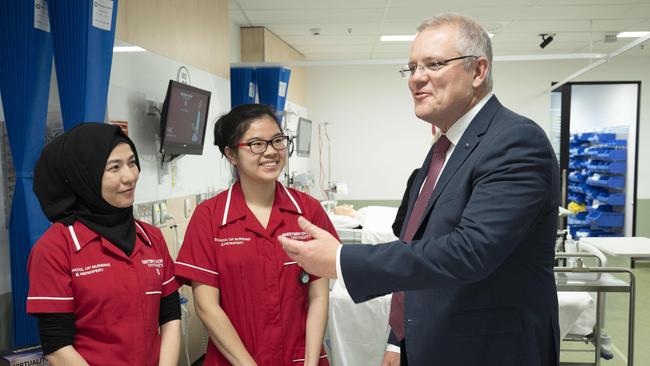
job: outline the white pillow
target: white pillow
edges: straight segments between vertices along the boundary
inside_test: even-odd
[[[360,221],[355,218],[347,216],[332,214],[328,214],[331,221],[335,228],[342,228],[349,229],[357,227],[360,225]]]

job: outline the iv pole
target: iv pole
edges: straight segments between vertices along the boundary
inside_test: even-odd
[[[331,152],[331,141],[327,132],[327,126],[331,123],[327,122],[322,122],[320,125],[327,141],[327,148],[328,152],[327,157],[327,187],[323,190],[325,194],[326,201],[322,202],[322,203],[328,212],[332,212],[333,209],[336,204],[336,184],[332,182],[332,175]],[[321,183],[321,189],[323,188]],[[322,176],[321,181],[322,183]]]

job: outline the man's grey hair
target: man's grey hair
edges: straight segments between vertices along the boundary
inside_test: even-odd
[[[417,28],[417,32],[430,28],[435,28],[448,25],[457,26],[459,31],[457,44],[458,46],[458,52],[462,55],[473,55],[486,57],[488,61],[488,72],[484,86],[487,91],[491,91],[493,83],[492,76],[492,61],[493,55],[491,41],[488,33],[484,27],[474,20],[468,17],[457,14],[444,14],[446,15],[434,16],[423,21]],[[473,59],[467,59],[465,63],[466,69],[470,69]]]

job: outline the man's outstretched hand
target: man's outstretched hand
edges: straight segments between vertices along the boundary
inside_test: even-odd
[[[313,239],[309,241],[297,241],[281,236],[277,237],[288,256],[294,260],[309,273],[320,277],[329,278],[336,278],[336,255],[339,244],[341,245],[337,239],[328,232],[314,225],[303,217],[299,217],[298,221],[299,225],[303,231],[310,235]]]

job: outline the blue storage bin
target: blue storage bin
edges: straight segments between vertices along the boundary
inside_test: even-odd
[[[591,225],[595,225],[601,227],[623,227],[624,223],[624,214],[617,212],[603,212],[598,210],[594,210],[589,212],[586,218]]]
[[[599,153],[601,148],[594,146],[590,146],[588,147],[584,147],[583,150],[583,155],[588,157],[591,158],[598,158]]]
[[[614,206],[603,204],[601,204],[595,207],[591,206],[587,208],[588,213],[589,212],[593,211],[608,212],[614,212],[613,207]]]
[[[597,199],[598,195],[607,193],[608,192],[606,189],[598,187],[590,186],[587,185],[585,189],[584,190],[586,197],[593,199]]]
[[[627,145],[627,141],[625,140],[612,140],[614,141],[610,141],[603,144],[603,146],[614,148],[625,148]]]
[[[620,237],[625,236],[621,232],[611,231],[589,228],[578,228],[572,232],[572,236],[575,238],[592,237]]]
[[[572,134],[569,143],[569,167],[570,171],[567,177],[569,190],[567,194],[568,200],[587,205],[587,213],[568,217],[567,221],[574,237],[603,236],[622,236],[625,218],[625,213],[620,209],[626,205],[625,196],[625,176],[627,169],[627,141],[623,139],[617,139],[617,133],[601,132]],[[586,174],[586,180],[582,180]]]
[[[568,225],[570,225],[573,227],[577,227],[579,226],[586,227],[590,225],[586,218],[587,218],[588,212],[581,212],[574,215],[569,215],[567,219],[568,219]]]
[[[584,194],[573,192],[568,192],[567,199],[570,201],[578,203],[586,203],[585,196]]]
[[[625,194],[621,193],[615,193],[603,192],[599,194],[597,194],[594,198],[598,200],[598,201],[608,205],[621,206],[625,205]]]
[[[616,138],[616,134],[612,133],[596,133],[594,134],[593,134],[587,138],[589,142],[596,144],[600,144],[610,142],[615,140]]]
[[[585,182],[588,176],[588,173],[584,171],[574,171],[570,173],[568,177],[569,181],[574,182],[580,183]]]
[[[585,154],[585,149],[589,148],[588,147],[582,146],[578,146],[576,147],[570,148],[569,152],[570,156],[575,157],[584,156]]]
[[[568,164],[569,169],[579,170],[585,168],[587,163],[585,159],[581,158],[570,158]]]
[[[568,185],[569,191],[573,192],[585,194],[586,190],[588,187],[588,185],[584,183],[571,183]]]
[[[625,186],[625,180],[623,176],[606,176],[592,175],[591,177],[587,178],[586,183],[589,185],[602,187],[616,189],[623,189]]]
[[[599,238],[600,237],[623,237],[624,235],[622,232],[618,231],[602,231],[598,233]]]
[[[625,173],[626,169],[626,162],[612,162],[596,160],[589,160],[585,165],[586,168],[593,172],[597,172],[611,174],[621,174]]]
[[[627,158],[627,149],[619,149],[601,148],[597,150],[595,157],[599,159],[613,161],[625,161]]]
[[[575,141],[584,142],[589,142],[589,139],[595,134],[593,133],[576,133],[578,134],[573,134],[572,137]]]

